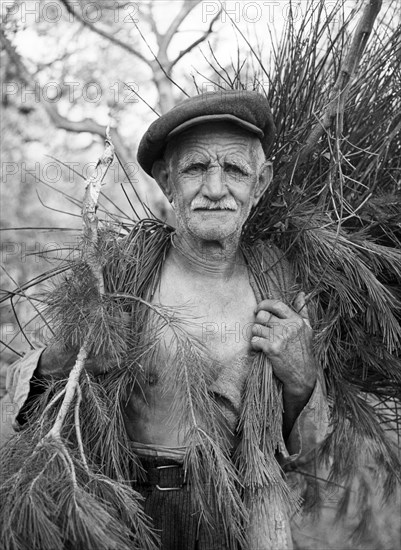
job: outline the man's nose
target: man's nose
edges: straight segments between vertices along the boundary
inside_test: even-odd
[[[202,189],[204,196],[205,196],[212,200],[219,200],[227,194],[227,189],[224,181],[224,177],[223,172],[220,166],[212,166],[204,173],[203,180],[203,189]]]

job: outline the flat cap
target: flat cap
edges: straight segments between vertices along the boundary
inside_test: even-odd
[[[258,136],[261,142],[264,151],[267,156],[274,140],[275,128],[272,115],[268,101],[264,96],[255,91],[235,90],[222,91],[210,92],[189,98],[180,103],[152,123],[142,138],[138,149],[137,160],[146,173],[151,175],[154,162],[162,157],[168,141],[187,129],[200,124],[218,122],[231,122]]]

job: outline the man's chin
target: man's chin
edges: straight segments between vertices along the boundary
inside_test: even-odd
[[[229,223],[223,224],[221,219],[219,220],[214,220],[209,218],[208,223],[198,224],[193,223],[189,224],[188,229],[192,235],[194,237],[201,240],[210,241],[221,241],[226,239],[232,236],[237,233],[240,234],[240,230],[237,229],[237,224]]]
[[[191,217],[191,222],[198,225],[212,225],[210,224],[227,225],[225,224],[231,225],[236,222],[237,218],[237,211],[230,210],[216,209],[215,210],[211,209],[199,209],[192,212]]]

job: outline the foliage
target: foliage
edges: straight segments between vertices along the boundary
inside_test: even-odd
[[[276,181],[248,224],[245,239],[269,238],[276,241],[295,267],[303,288],[308,292],[316,330],[316,354],[323,367],[333,407],[333,430],[321,452],[331,457],[331,481],[341,481],[348,489],[369,455],[383,476],[384,494],[387,499],[399,474],[399,451],[388,430],[400,428],[398,410],[401,393],[401,305],[400,296],[401,273],[400,234],[401,103],[399,86],[401,27],[378,27],[362,57],[356,76],[350,83],[348,98],[343,109],[339,98],[335,118],[303,159],[303,148],[316,124],[322,124],[332,97],[332,87],[339,77],[351,39],[346,31],[350,21],[331,35],[324,50],[318,56],[316,46],[328,29],[335,10],[327,18],[322,3],[308,14],[316,17],[312,32],[306,23],[296,33],[290,24],[274,59],[274,67],[269,74],[271,85],[268,95],[278,122],[278,141],[274,152]],[[340,501],[340,510],[346,511],[349,494],[347,490]],[[360,516],[366,527],[366,508],[360,505]],[[359,491],[360,503],[365,500],[364,491]]]

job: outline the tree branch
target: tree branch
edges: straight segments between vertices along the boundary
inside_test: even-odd
[[[60,114],[55,103],[44,101],[39,102],[56,128],[63,129],[74,133],[87,132],[100,136],[103,140],[106,136],[106,127],[89,118],[86,118],[79,121],[72,121]],[[28,71],[20,56],[15,49],[7,37],[2,29],[0,29],[0,43],[4,48],[17,69],[20,80],[27,86],[33,84],[41,90],[42,88],[39,83]],[[122,162],[126,165],[130,155],[119,134],[116,128],[112,128],[110,132],[113,143]],[[41,92],[38,97],[45,97]]]
[[[373,25],[382,5],[382,0],[367,0],[363,13],[356,29],[355,34],[348,52],[341,67],[339,75],[334,85],[330,100],[324,113],[321,119],[312,129],[304,144],[297,152],[295,161],[291,165],[287,174],[292,172],[295,165],[299,166],[303,164],[309,155],[314,149],[318,141],[324,132],[328,130],[337,116],[343,116],[346,100],[348,96],[351,82],[360,61],[373,27]]]
[[[107,39],[111,42],[119,46],[138,58],[149,66],[150,66],[150,62],[145,56],[125,42],[119,39],[114,35],[108,33],[81,16],[72,6],[67,0],[60,0],[61,3],[66,7],[67,11],[81,22],[85,26],[94,32]]]
[[[149,5],[149,13],[147,16],[151,29],[155,36],[157,41],[158,46],[160,47],[163,37],[160,33],[157,27],[155,19],[153,13],[154,1],[152,0],[151,1]]]
[[[77,133],[84,132],[88,132],[99,136],[104,139],[106,136],[106,127],[98,123],[92,119],[86,118],[79,121],[72,121],[67,118],[60,115],[54,103],[49,103],[47,102],[43,105],[46,111],[53,123],[58,129],[63,129],[68,131]],[[110,131],[111,138],[122,164],[127,165],[130,154],[121,137],[116,128],[111,128]]]
[[[185,0],[179,12],[172,22],[163,36],[160,45],[159,49],[159,53],[165,53],[173,37],[182,23],[191,11],[199,4],[201,0]]]
[[[106,130],[106,141],[105,148],[97,163],[95,171],[91,177],[87,179],[82,209],[84,244],[82,255],[93,275],[99,295],[103,296],[105,291],[102,267],[97,255],[98,229],[98,218],[96,213],[103,180],[114,158],[114,147],[108,132]],[[65,419],[74,399],[78,399],[78,407],[80,399],[79,379],[90,351],[91,339],[96,328],[93,324],[88,330],[80,349],[74,366],[69,375],[65,390],[65,394],[55,421],[52,427],[44,439],[54,438],[61,441],[61,433]],[[78,416],[75,412],[75,422]]]
[[[213,32],[213,26],[221,14],[222,10],[220,9],[216,15],[212,20],[208,28],[201,37],[196,40],[186,48],[180,52],[176,58],[172,61],[171,61],[169,65],[168,72],[175,66],[177,62],[181,59],[193,49],[201,43],[206,40],[209,35]]]
[[[65,117],[60,115],[54,103],[44,103],[43,105],[46,111],[53,123],[57,128],[77,133],[82,132],[87,132],[98,135],[105,138],[106,127],[101,125],[92,119],[86,118],[79,121],[72,121]]]
[[[164,87],[167,82],[171,83],[169,86],[169,92],[166,96],[167,104],[165,101],[161,101],[161,109],[163,114],[166,110],[166,104],[169,110],[173,105],[169,103],[172,99],[171,94],[171,84],[177,87],[182,93],[188,97],[188,95],[180,85],[172,79],[164,67],[163,63],[168,67],[168,58],[166,52],[160,54],[160,48],[157,56],[155,53],[138,25],[134,22],[136,28],[142,39],[148,48],[154,59],[150,63],[154,76],[154,80],[159,91]]]
[[[0,26],[0,43],[7,53],[9,57],[14,64],[18,71],[20,79],[24,84],[29,85],[31,81],[31,76],[28,72],[19,55],[5,34],[3,29]]]

